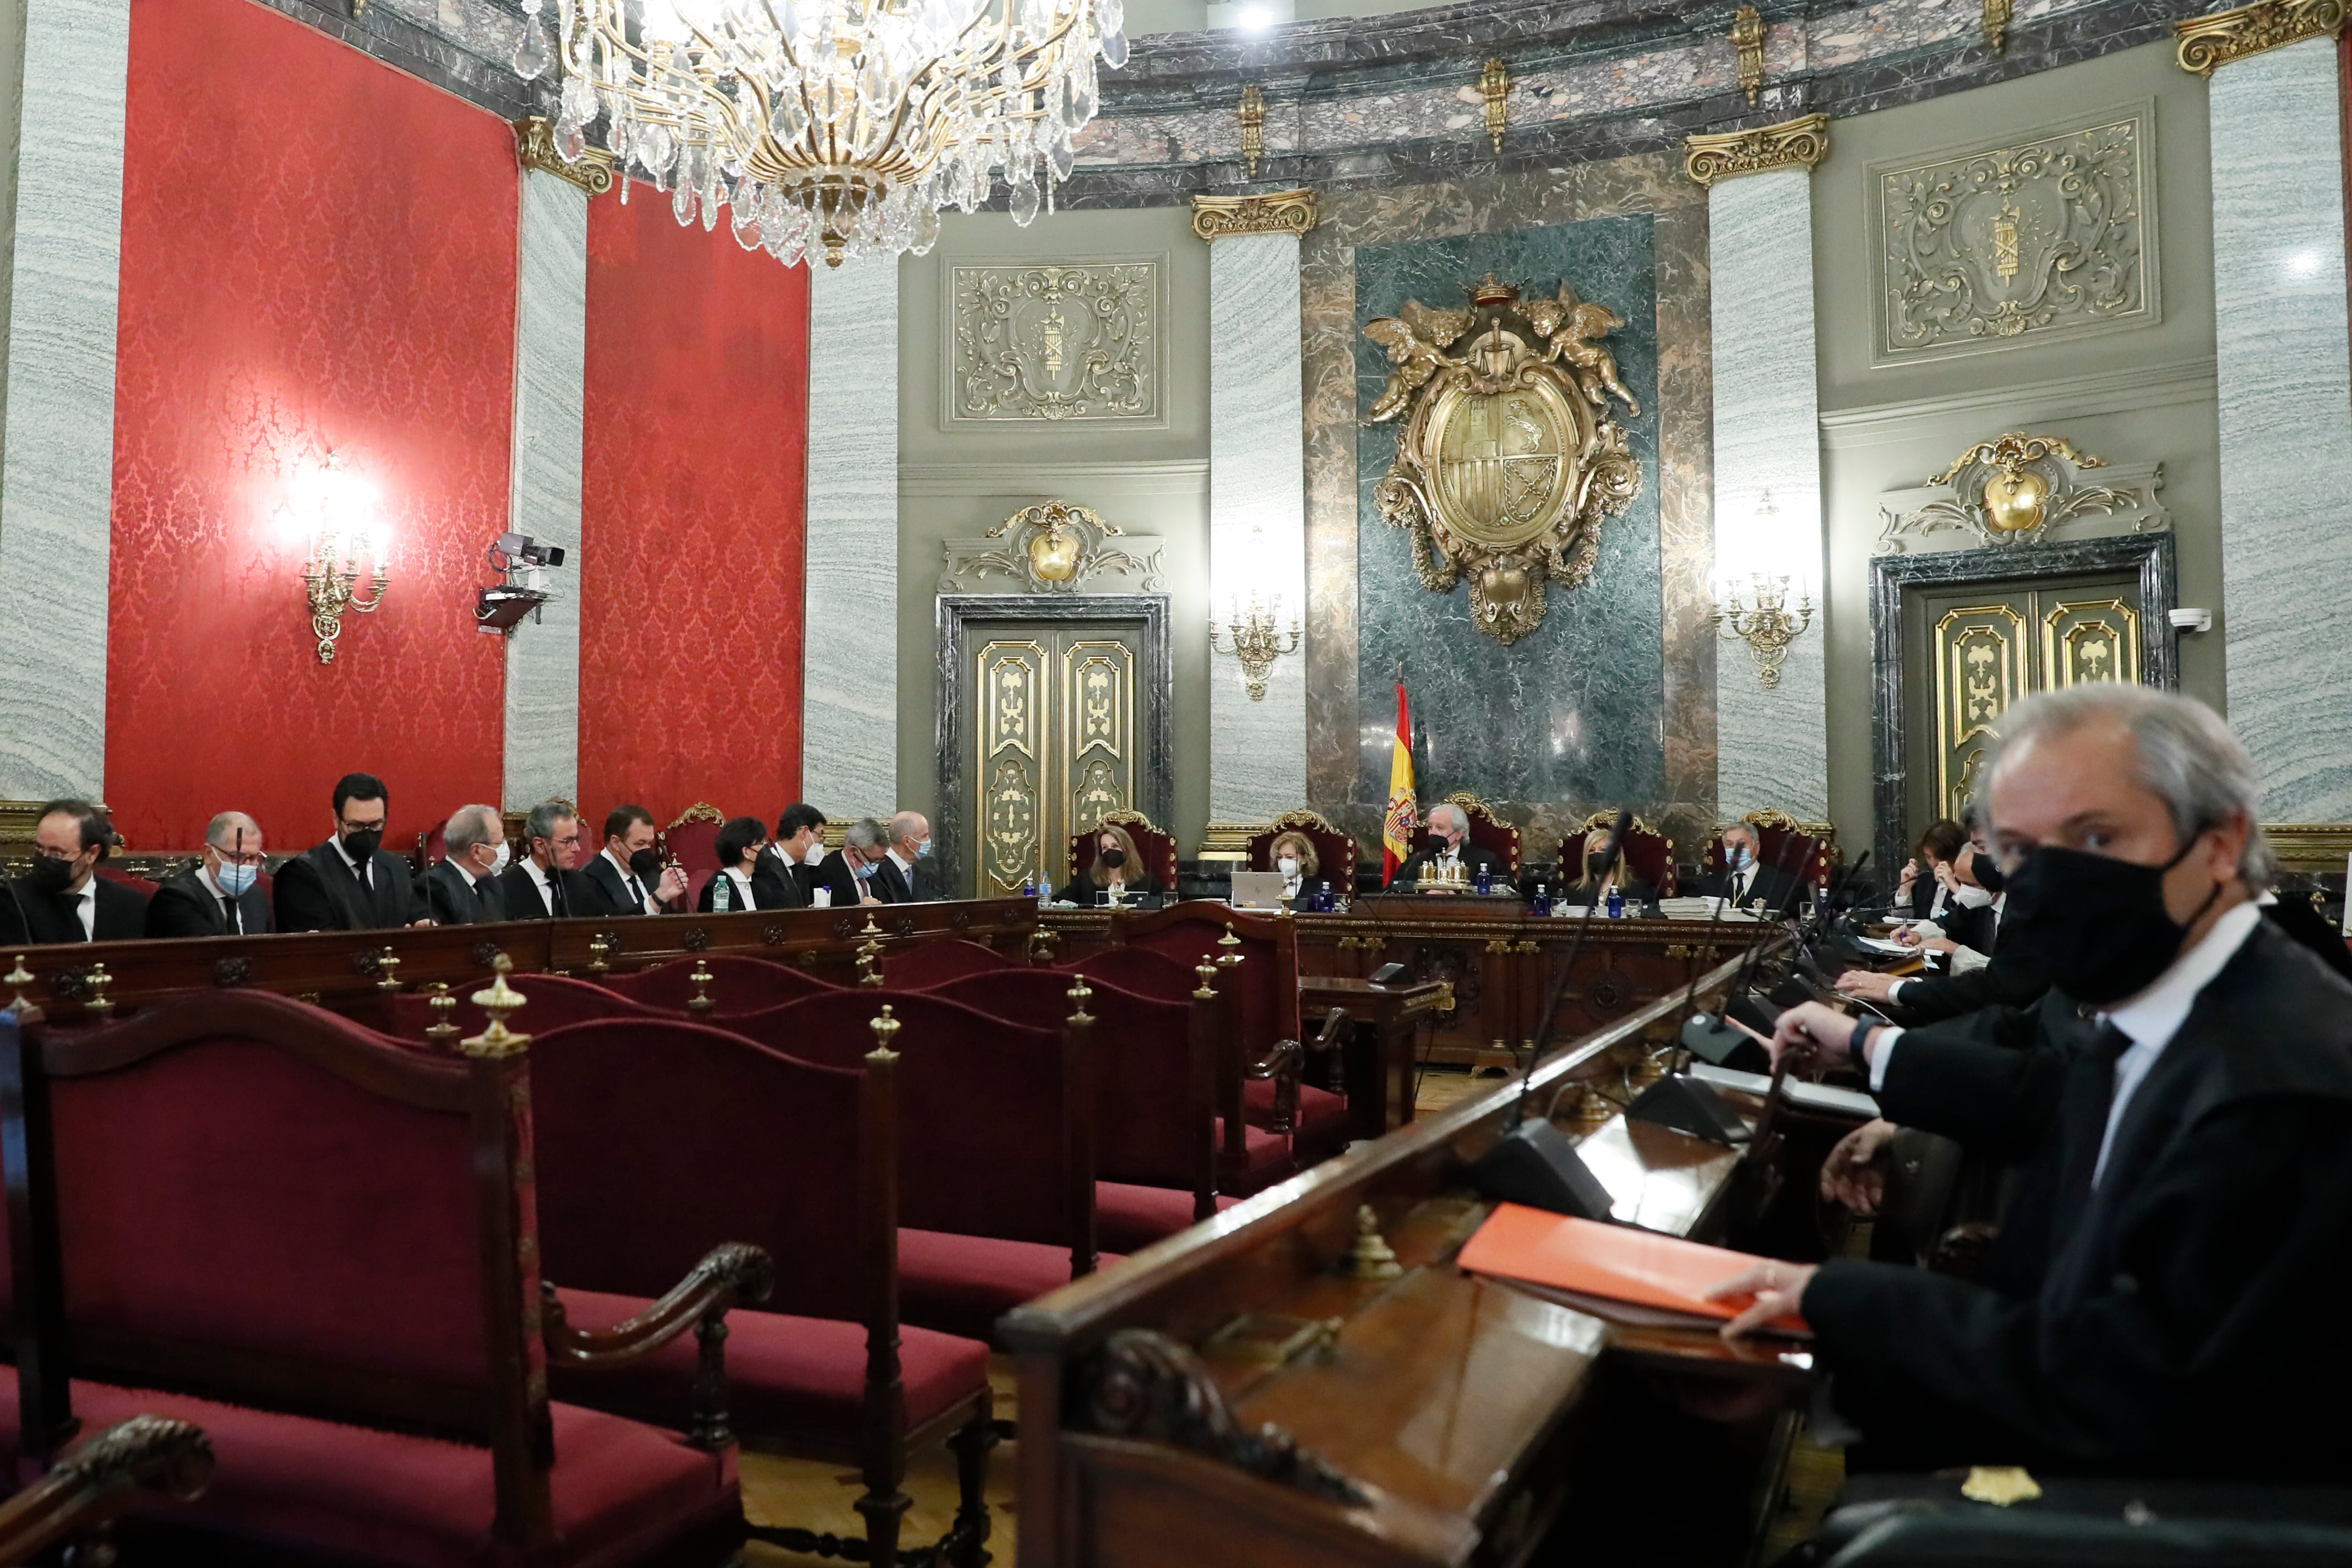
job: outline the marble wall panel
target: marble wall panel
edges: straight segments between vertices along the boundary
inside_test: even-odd
[[[1711,191],[1716,558],[1727,571],[1789,575],[1791,609],[1801,593],[1819,602],[1823,574],[1810,171],[1790,169],[1727,180]],[[1828,771],[1823,654],[1827,627],[1816,625],[1789,647],[1777,688],[1764,689],[1748,649],[1727,641],[1717,652],[1717,799],[1726,816],[1768,807],[1816,822],[1828,817]]]
[[[2352,365],[2347,365],[2345,256],[2336,44],[2323,37],[2223,66],[2211,79],[2210,112],[2224,614],[2229,718],[2254,756],[2267,821],[2352,822],[2352,622],[2334,611],[2352,591],[2352,532],[2342,527],[2342,498],[2352,491]]]
[[[1284,630],[1302,613],[1304,550],[1299,239],[1296,235],[1265,234],[1218,239],[1210,249],[1210,519],[1212,615],[1227,616],[1230,605],[1261,595]],[[1211,660],[1210,819],[1215,821],[1263,823],[1306,802],[1306,662],[1294,652],[1273,661],[1261,700],[1248,696],[1238,659],[1221,652]]]
[[[511,528],[571,552],[566,567],[550,574],[554,597],[506,638],[503,805],[520,810],[551,798],[577,801],[580,677],[579,546],[582,510],[583,423],[585,351],[588,194],[545,173],[525,171],[521,179]]]
[[[811,307],[803,796],[830,816],[888,810],[897,801],[897,629],[898,356],[898,268],[891,260],[861,259],[835,269],[814,268]]]
[[[6,404],[0,466],[0,797],[20,799],[101,793],[103,785],[120,231],[130,13],[121,0],[27,0],[24,7],[23,87],[7,347]]]
[[[1381,311],[1367,299],[1363,253],[1453,236],[1457,245],[1497,245],[1496,266],[1528,231],[1630,217],[1643,235],[1638,355],[1618,349],[1630,378],[1637,357],[1648,389],[1637,447],[1646,460],[1639,532],[1625,514],[1604,524],[1603,541],[1639,557],[1648,599],[1631,609],[1642,636],[1600,650],[1595,669],[1552,682],[1537,673],[1546,716],[1559,699],[1616,700],[1635,679],[1649,694],[1628,741],[1616,731],[1571,763],[1566,731],[1555,760],[1548,717],[1538,742],[1520,735],[1516,764],[1495,744],[1471,760],[1445,731],[1489,723],[1496,710],[1523,729],[1507,682],[1451,693],[1423,681],[1425,660],[1406,655],[1417,718],[1441,723],[1421,786],[1424,797],[1477,786],[1528,830],[1530,858],[1549,858],[1565,827],[1612,799],[1570,790],[1643,786],[1625,801],[1682,838],[1715,819],[1714,647],[1705,622],[1712,552],[1706,216],[1704,192],[1678,175],[1678,158],[1654,154],[1499,176],[1335,193],[1303,246],[1302,278],[1309,624],[1307,717],[1309,797],[1315,807],[1369,842],[1376,842],[1394,718],[1391,608],[1420,632],[1449,633],[1420,623],[1449,602],[1423,590],[1411,574],[1408,542],[1370,507],[1369,490],[1393,454],[1391,430],[1359,431],[1355,419],[1383,384],[1376,364],[1360,361],[1360,321]],[[1537,638],[1507,651],[1470,627],[1457,607],[1454,629],[1496,671]],[[1464,276],[1433,279],[1421,298],[1450,305],[1487,264],[1482,260]],[[1499,795],[1499,782],[1541,775],[1556,795]],[[1549,619],[1564,626],[1577,614],[1577,594],[1551,590]],[[1396,555],[1377,572],[1366,563],[1382,550]]]

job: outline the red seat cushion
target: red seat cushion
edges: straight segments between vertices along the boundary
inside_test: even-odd
[[[1070,1251],[1065,1247],[902,1227],[898,1233],[902,1316],[908,1323],[992,1342],[996,1321],[1015,1307],[1070,1282]],[[1107,1250],[1098,1256],[1101,1268],[1123,1259]]]
[[[1097,1184],[1097,1236],[1100,1246],[1123,1253],[1132,1253],[1193,1225],[1193,1194],[1187,1190],[1101,1181]],[[1222,1194],[1213,1199],[1217,1210],[1232,1207],[1240,1199]]]
[[[865,1327],[856,1323],[740,1309],[729,1313],[725,1355],[730,1424],[747,1438],[775,1446],[854,1447],[859,1433],[866,1350]],[[698,1352],[695,1337],[688,1332],[631,1367],[601,1372],[551,1365],[551,1385],[565,1398],[678,1426],[689,1421]],[[988,1346],[978,1341],[902,1325],[900,1351],[907,1426],[919,1427],[988,1389]],[[649,1306],[646,1299],[565,1289],[558,1290],[572,1325],[584,1329],[607,1329]]]
[[[1297,1166],[1302,1168],[1344,1152],[1349,1139],[1350,1125],[1344,1097],[1328,1090],[1303,1083],[1298,1089],[1297,1125],[1293,1134]],[[1264,1126],[1272,1121],[1276,1086],[1271,1080],[1258,1079],[1244,1083],[1244,1117],[1254,1126]]]
[[[303,1560],[469,1568],[491,1559],[495,1496],[489,1449],[228,1405],[190,1396],[76,1382],[74,1407],[89,1433],[141,1413],[188,1420],[206,1431],[217,1461],[210,1489],[193,1504],[149,1496],[138,1507],[162,1522],[188,1525],[301,1552]],[[674,1434],[619,1417],[558,1403],[551,1406],[557,1463],[550,1477],[557,1544],[532,1561],[583,1568],[715,1560],[742,1536],[740,1496],[732,1453],[714,1456],[690,1447]],[[19,1435],[16,1383],[12,1374],[0,1382],[0,1432],[12,1450]]]
[[[1295,1171],[1288,1140],[1258,1127],[1244,1127],[1244,1162],[1239,1180],[1233,1187],[1236,1195],[1248,1196],[1291,1177]],[[1223,1119],[1219,1117],[1216,1130],[1217,1148],[1222,1152],[1223,1145]]]

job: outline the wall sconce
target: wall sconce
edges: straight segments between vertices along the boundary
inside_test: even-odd
[[[330,451],[321,464],[298,480],[298,521],[306,540],[306,557],[301,573],[320,664],[332,663],[345,612],[372,613],[381,606],[388,585],[388,536],[376,520],[374,489],[343,470],[339,456]],[[365,598],[360,596],[362,561],[373,567]]]
[[[1787,606],[1791,577],[1759,570],[1747,572],[1747,599],[1742,601],[1739,572],[1734,571],[1722,577],[1710,623],[1747,644],[1757,667],[1759,684],[1765,690],[1777,689],[1785,656],[1790,644],[1809,628],[1813,611],[1809,594],[1800,590],[1798,609],[1792,614]],[[1767,489],[1759,493],[1756,510],[1757,535],[1760,541],[1771,541],[1779,511]]]
[[[1269,603],[1253,589],[1244,606],[1237,595],[1230,605],[1223,634],[1213,615],[1209,629],[1212,651],[1229,651],[1241,661],[1248,696],[1252,701],[1262,701],[1265,696],[1267,679],[1276,658],[1298,650],[1301,628],[1297,616],[1292,616],[1286,647],[1277,629],[1280,598],[1278,595]],[[1220,645],[1220,635],[1230,636],[1230,651]]]

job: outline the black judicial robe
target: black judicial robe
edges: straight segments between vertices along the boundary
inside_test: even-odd
[[[0,930],[12,928],[24,933],[12,938],[28,945],[135,940],[146,935],[147,900],[134,889],[94,875],[91,882],[95,890],[94,937],[85,935],[78,911],[69,900],[45,895],[23,878],[12,883],[14,895]]]
[[[1760,863],[1751,868],[1747,893],[1735,906],[1745,911],[1760,900],[1768,912],[1780,916],[1803,908],[1811,890],[1809,884],[1777,867]],[[1703,879],[1703,895],[1714,898],[1728,898],[1734,880],[1734,875],[1727,867]]]
[[[147,906],[144,933],[150,938],[201,938],[232,934],[222,901],[194,869],[163,881]],[[270,901],[257,884],[237,898],[240,934],[267,934],[272,931]]]
[[[2032,1008],[2048,989],[2048,981],[2030,957],[2008,940],[2009,926],[2005,920],[1995,926],[1987,964],[1968,973],[1919,975],[1904,981],[1898,1004],[1909,1022],[1932,1023],[1958,1017],[1989,1006]]]
[[[601,910],[601,901],[583,892],[581,872],[551,868],[550,875],[563,903],[561,909],[551,908],[548,898],[543,896],[521,860],[511,862],[498,879],[506,920],[571,918]]]
[[[839,908],[859,904],[868,884],[852,870],[839,848],[827,853],[815,873],[815,884],[831,889],[831,907]],[[875,897],[880,900],[883,895],[876,889]]]
[[[485,876],[468,886],[463,873],[446,858],[428,868],[424,880],[430,917],[440,926],[500,922],[509,919],[499,878]]]
[[[791,864],[772,847],[757,858],[752,875],[752,889],[758,908],[764,910],[783,910],[807,907],[811,903],[806,879],[812,875],[809,868]]]
[[[390,929],[410,925],[427,917],[425,901],[404,858],[380,847],[369,862],[370,883],[364,886],[346,862],[337,843],[331,838],[285,862],[274,875],[276,927],[282,932]]]
[[[2342,1481],[2341,1445],[2325,1439],[2352,1399],[2352,1340],[2341,1332],[2342,1305],[2352,1297],[2352,988],[2265,921],[2206,988],[2130,1101],[2099,1186],[2087,1188],[2105,1128],[2111,1077],[2075,1005],[2054,990],[2029,1015],[2003,1008],[1907,1033],[1895,1050],[1879,1100],[1886,1117],[2028,1163],[1983,1284],[1879,1264],[1832,1261],[1814,1278],[1801,1303],[1839,1408],[1864,1429],[1871,1461],[1909,1468],[1993,1462],[2060,1471]],[[2025,1021],[2035,1032],[2032,1049],[2003,1049],[1996,1037]]]

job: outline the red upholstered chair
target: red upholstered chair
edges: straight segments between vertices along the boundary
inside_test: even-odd
[[[607,1019],[677,1019],[684,1015],[644,1005],[593,983],[562,975],[541,973],[528,976],[529,1031],[535,1035],[577,1023]],[[459,1040],[481,1035],[488,1021],[487,1014],[470,999],[479,987],[463,984],[448,989],[453,1006],[444,1012],[435,1009],[432,994],[404,992],[392,996],[389,1033],[404,1042],[434,1044],[454,1054]],[[436,1039],[430,1030],[446,1023],[451,1033]]]
[[[1474,793],[1460,790],[1445,797],[1447,803],[1463,808],[1468,820],[1466,840],[1503,857],[1510,878],[1516,881],[1523,867],[1521,830],[1502,820],[1494,808]],[[1416,837],[1413,847],[1417,851],[1433,848],[1437,843],[1434,837],[1424,832]]]
[[[1624,861],[1632,875],[1650,883],[1661,898],[1677,896],[1678,878],[1674,860],[1674,842],[1636,816],[1626,836],[1622,850]],[[1563,882],[1574,882],[1581,875],[1577,840],[1563,840],[1559,852]],[[1583,835],[1598,831],[1605,835],[1613,825],[1616,813],[1612,809],[1593,813],[1583,824]]]
[[[196,1503],[137,1508],[158,1562],[230,1556],[337,1563],[605,1564],[718,1563],[738,1552],[746,1534],[722,1412],[710,1403],[664,1416],[704,1432],[703,1447],[654,1426],[550,1399],[540,1373],[551,1360],[608,1365],[650,1354],[698,1323],[715,1324],[768,1261],[753,1248],[705,1260],[667,1304],[667,1316],[600,1342],[542,1319],[531,1121],[510,1111],[529,1095],[528,1054],[428,1057],[314,1007],[265,992],[236,990],[167,998],[114,1026],[18,1037],[0,1022],[0,1052],[48,1092],[9,1100],[7,1147],[33,1151],[11,1194],[54,1247],[11,1248],[12,1297],[18,1309],[17,1419],[0,1424],[9,1459],[37,1470],[78,1419],[98,1426],[144,1412],[201,1426],[218,1457],[212,1489]]]
[[[156,881],[127,870],[116,868],[104,861],[100,861],[94,868],[95,874],[118,884],[131,888],[151,901],[160,886]]]
[[[896,1066],[869,1058],[855,1070],[799,1060],[717,1028],[674,1019],[582,1024],[534,1036],[531,1048],[542,1248],[549,1268],[567,1282],[558,1301],[573,1327],[604,1327],[640,1313],[674,1271],[723,1239],[748,1239],[785,1263],[765,1309],[731,1314],[727,1346],[730,1422],[747,1445],[859,1468],[866,1484],[867,1562],[882,1561],[896,1545],[900,1516],[887,1502],[901,1488],[908,1449],[948,1441],[960,1458],[961,1506],[947,1563],[977,1563],[988,1531],[983,1486],[992,1434],[987,1344],[898,1322]],[[596,1377],[552,1368],[556,1396],[649,1418],[675,1405],[694,1383],[697,1358],[682,1344],[628,1373]],[[813,1531],[752,1526],[754,1538],[805,1552],[814,1549]]]
[[[1302,808],[1277,816],[1268,829],[1246,840],[1249,868],[1261,871],[1273,870],[1272,845],[1285,831],[1297,831],[1314,847],[1318,864],[1311,879],[1329,881],[1336,892],[1352,897],[1358,847],[1352,836],[1341,832],[1320,815]]]
[[[418,836],[416,852],[413,861],[419,875],[446,858],[446,820],[432,826],[428,831]]]
[[[1243,1121],[1290,1137],[1295,1164],[1301,1168],[1345,1150],[1349,1126],[1342,1096],[1300,1083],[1305,1047],[1300,1042],[1296,922],[1287,917],[1248,914],[1217,902],[1195,901],[1148,913],[1119,911],[1111,918],[1113,945],[1142,947],[1188,966],[1236,955],[1239,965],[1221,967],[1220,989],[1230,994],[1238,1023],[1230,1037],[1233,1049],[1219,1069],[1219,1112],[1229,1121],[1223,1135],[1221,1188],[1242,1192],[1245,1141],[1235,1133]]]
[[[940,985],[966,976],[1008,969],[1027,969],[1025,963],[980,943],[959,939],[931,940],[885,954],[879,965],[886,986],[902,990],[936,990]]]
[[[1803,824],[1784,813],[1768,808],[1746,813],[1739,820],[1756,829],[1759,841],[1759,860],[1762,866],[1785,868],[1817,891],[1827,887],[1832,871],[1834,828],[1831,824]],[[1710,876],[1720,873],[1724,868],[1720,826],[1706,846],[1703,866]]]
[[[635,1002],[678,1014],[692,1013],[696,989],[691,976],[701,967],[712,977],[701,993],[713,1005],[707,1011],[719,1017],[755,1013],[807,996],[838,991],[840,987],[779,963],[740,954],[721,954],[702,958],[681,959],[633,973],[610,975],[603,982],[607,990]]]
[[[1200,984],[1192,966],[1148,947],[1108,947],[1059,967],[1062,972],[1085,975],[1090,980],[1109,984],[1132,993],[1161,1001],[1187,1003]]]
[[[1083,984],[1097,1047],[1091,1054],[1096,1091],[1097,1223],[1101,1244],[1113,1251],[1130,1252],[1176,1233],[1238,1200],[1215,1197],[1213,1075],[1222,1011],[1212,997],[1176,1002],[1152,999],[1077,973],[1024,967],[969,974],[932,988],[931,994],[1031,1027],[1059,1029],[1074,1009],[1072,989]]]
[[[142,1490],[194,1500],[208,1485],[215,1464],[211,1444],[201,1428],[190,1423],[143,1415],[104,1428],[75,1447],[47,1476],[23,1488],[0,1505],[0,1564],[11,1565],[52,1561],[51,1549],[70,1542],[87,1542],[132,1506]],[[13,1372],[5,1375],[13,1391]]]
[[[1103,814],[1100,824],[1115,824],[1124,828],[1135,843],[1145,866],[1167,897],[1174,898],[1178,880],[1178,858],[1176,839],[1140,812],[1120,809]],[[1087,876],[1093,865],[1099,824],[1068,839],[1070,874],[1072,880]]]
[[[1071,1043],[1061,1033],[1028,1028],[926,994],[859,988],[837,991],[728,1021],[728,1028],[803,1059],[840,1067],[857,1066],[873,1046],[872,1021],[887,1005],[901,1026],[892,1044],[899,1055],[901,1301],[907,1321],[984,1341],[1004,1312],[1097,1267],[1092,1105],[1072,1087],[1082,1081]]]
[[[665,861],[675,860],[689,873],[719,870],[716,843],[718,833],[726,819],[718,807],[699,801],[687,809],[661,833]]]

